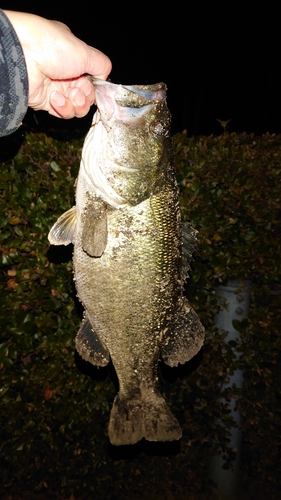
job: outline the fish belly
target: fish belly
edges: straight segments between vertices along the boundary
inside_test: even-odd
[[[74,266],[76,286],[78,295],[86,310],[93,332],[109,352],[119,380],[119,392],[112,411],[110,425],[110,439],[113,444],[127,444],[135,442],[144,437],[151,440],[164,440],[179,439],[181,432],[177,421],[171,414],[164,400],[157,390],[157,370],[160,343],[174,316],[181,296],[182,284],[180,280],[180,247],[181,243],[178,212],[175,208],[174,191],[168,188],[136,206],[118,210],[107,209],[107,225],[108,231],[106,249],[100,258],[90,257],[83,249],[83,231],[77,233],[74,251]],[[124,418],[124,414],[130,414],[132,418]],[[164,420],[158,429],[159,421]]]
[[[120,210],[108,210],[107,217],[108,236],[105,251],[100,258],[91,257],[83,250],[82,231],[77,235],[74,251],[74,269],[77,292],[86,310],[93,329],[109,351],[121,384],[122,375],[128,379],[128,372],[139,373],[142,380],[145,373],[147,381],[152,367],[157,362],[159,345],[163,334],[175,312],[181,290],[180,275],[180,242],[177,215],[175,210],[169,214],[167,202],[172,193],[160,193],[136,206]],[[165,216],[161,221],[161,210]],[[125,380],[122,386],[126,386]]]

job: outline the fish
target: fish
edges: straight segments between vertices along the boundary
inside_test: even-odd
[[[123,85],[92,78],[95,89],[97,109],[94,115],[92,125],[84,141],[79,172],[76,186],[75,205],[59,217],[47,236],[51,245],[67,245],[73,242],[73,274],[78,297],[84,308],[84,318],[75,340],[76,349],[82,358],[96,366],[106,366],[111,360],[118,378],[119,388],[112,405],[108,428],[109,442],[115,446],[131,445],[143,439],[150,441],[178,441],[182,435],[180,424],[171,411],[159,387],[158,364],[163,362],[172,367],[185,363],[198,353],[204,342],[204,329],[198,316],[185,297],[184,286],[197,239],[196,232],[189,223],[181,222],[178,188],[175,175],[170,129],[171,117],[166,100],[166,85],[162,83],[146,85]]]

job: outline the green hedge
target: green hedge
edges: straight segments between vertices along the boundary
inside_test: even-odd
[[[220,353],[224,359],[227,351],[229,361],[222,370],[220,357],[213,355],[211,370],[222,371],[223,377],[238,367],[244,370],[244,384],[242,392],[235,389],[228,391],[228,396],[240,396],[238,403],[243,420],[242,479],[248,485],[252,482],[261,483],[265,494],[272,492],[280,497],[281,457],[280,453],[281,433],[281,396],[280,392],[281,382],[281,258],[281,193],[280,189],[281,171],[281,136],[267,134],[259,138],[253,135],[224,133],[221,137],[188,138],[184,133],[174,136],[174,145],[183,217],[189,220],[198,231],[199,244],[187,290],[189,298],[206,324],[212,325],[215,286],[233,278],[250,279],[253,283],[249,318],[235,322],[235,327],[241,334],[241,343],[235,347],[242,352],[239,361],[231,360],[231,354],[220,343]],[[207,344],[214,350],[213,338],[208,327],[207,332]],[[253,497],[259,493],[257,488]]]
[[[277,320],[280,309],[280,202],[281,137],[267,135],[259,138],[245,135],[225,134],[220,137],[189,138],[181,133],[174,137],[175,158],[183,215],[198,231],[198,245],[186,291],[206,328],[206,341],[203,349],[192,361],[176,370],[160,365],[161,388],[183,428],[183,437],[180,443],[140,443],[134,446],[117,449],[108,445],[107,430],[110,408],[116,392],[116,378],[112,367],[98,370],[84,362],[75,354],[74,340],[81,318],[81,308],[76,298],[72,280],[71,248],[49,248],[47,237],[49,229],[60,214],[72,206],[74,199],[74,184],[80,161],[82,140],[62,142],[41,134],[28,134],[16,155],[12,154],[3,138],[0,148],[5,153],[0,172],[1,265],[0,358],[0,409],[1,421],[0,440],[1,494],[19,491],[34,491],[49,498],[93,498],[112,499],[209,498],[210,484],[206,472],[210,455],[224,452],[227,466],[234,454],[228,449],[229,429],[232,424],[228,405],[220,401],[219,383],[238,366],[231,349],[214,325],[213,316],[219,307],[214,286],[232,277],[251,278],[253,285],[250,318],[237,325],[242,335],[240,365],[244,368],[245,382],[241,395],[235,388],[227,389],[225,396],[239,395],[239,405],[244,418],[243,479],[246,485],[253,471],[258,471],[262,489],[274,493],[280,477],[280,361],[280,331]]]

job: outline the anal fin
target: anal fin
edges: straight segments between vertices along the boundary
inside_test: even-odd
[[[179,363],[183,364],[190,360],[194,356],[198,353],[202,346],[204,341],[204,328],[198,316],[185,297],[184,298],[181,307],[175,317],[175,320],[163,339],[160,345],[160,350],[163,361],[168,365],[175,368]]]

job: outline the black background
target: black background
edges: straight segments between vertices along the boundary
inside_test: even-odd
[[[112,60],[113,68],[110,78],[114,83],[133,84],[146,84],[164,81],[168,86],[168,103],[173,119],[172,132],[187,130],[188,135],[217,134],[223,131],[217,119],[224,120],[231,119],[227,129],[231,132],[281,133],[281,41],[278,6],[275,10],[266,5],[249,4],[240,8],[238,3],[216,6],[202,3],[158,2],[79,2],[75,1],[71,5],[64,2],[51,0],[42,4],[30,2],[25,3],[12,0],[1,5],[2,9],[22,10],[65,22],[75,35],[106,53]]]

